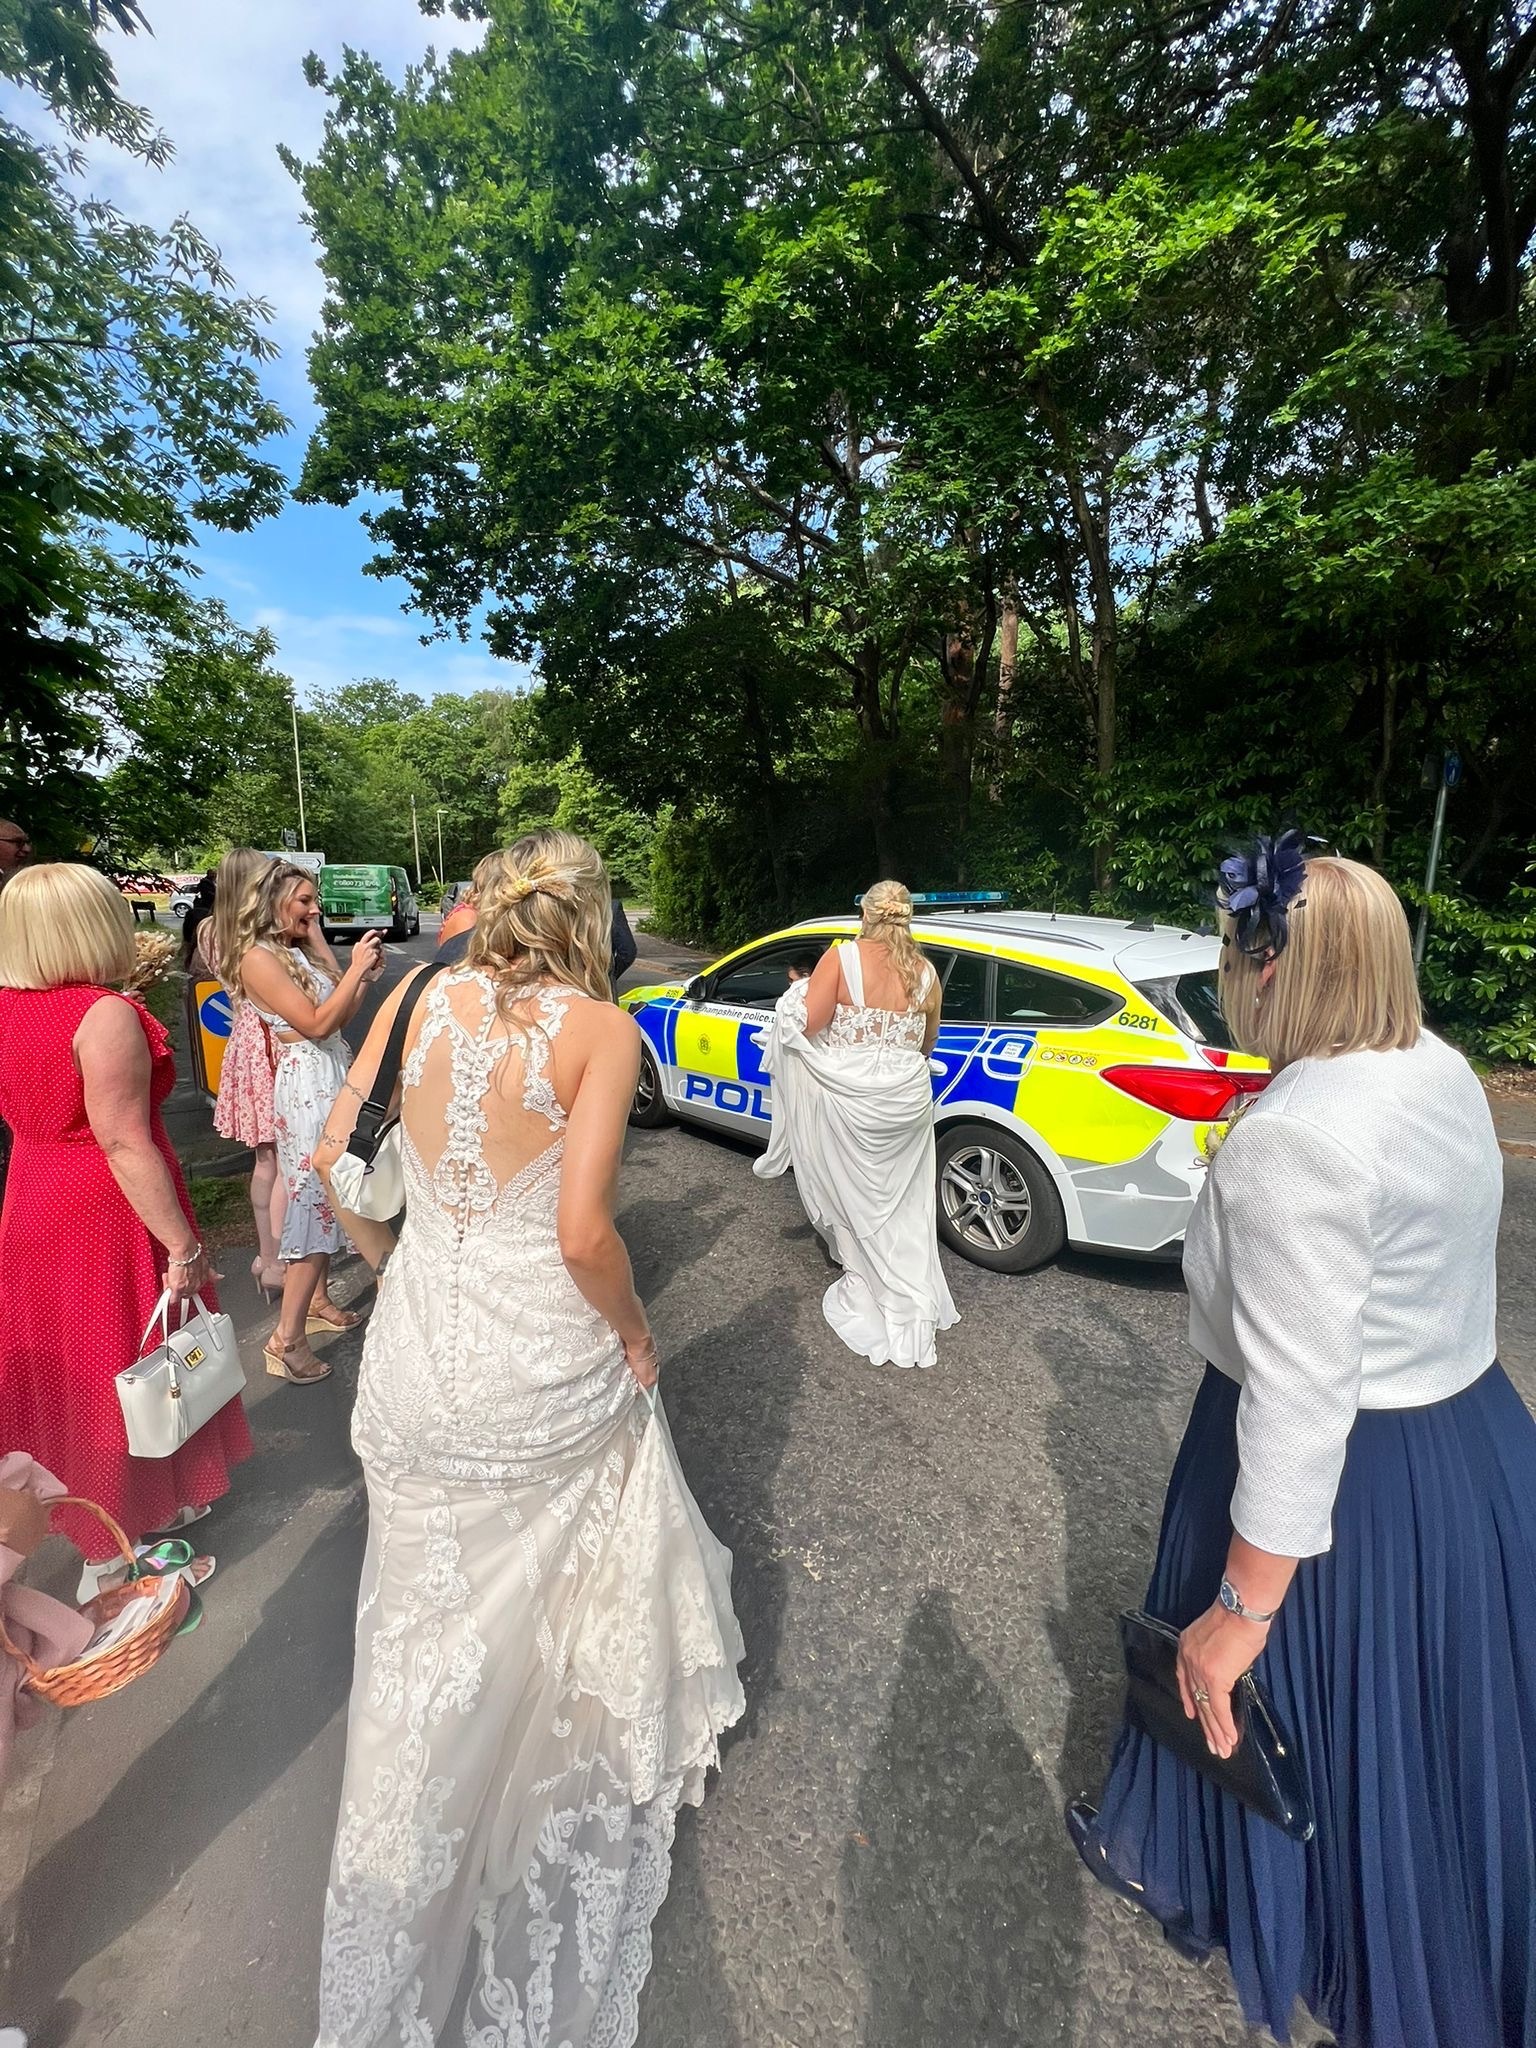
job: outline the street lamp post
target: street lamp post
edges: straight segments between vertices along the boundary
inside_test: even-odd
[[[1443,840],[1448,794],[1459,786],[1462,772],[1462,759],[1456,752],[1446,752],[1440,765],[1437,796],[1427,863],[1423,902],[1418,920],[1414,943],[1414,959],[1416,971],[1422,972],[1429,926],[1429,899],[1433,896]]]
[[[441,821],[445,807],[437,805],[436,812],[438,847],[438,879],[441,884],[446,884]]]
[[[307,837],[297,714],[296,693],[291,692],[290,699],[298,808],[301,849],[307,852]]]
[[[415,877],[417,889],[420,889],[422,880],[418,822],[416,800],[413,792],[410,797],[415,863]]]

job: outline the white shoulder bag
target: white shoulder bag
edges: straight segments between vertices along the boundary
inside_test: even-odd
[[[405,1188],[399,1117],[388,1114],[400,1076],[405,1041],[414,1012],[427,983],[451,963],[438,961],[419,974],[397,1010],[369,1098],[360,1109],[345,1151],[333,1162],[329,1175],[332,1194],[342,1210],[363,1219],[389,1223],[405,1208]]]
[[[116,1386],[132,1456],[163,1459],[174,1454],[226,1404],[244,1392],[245,1380],[232,1320],[226,1313],[210,1311],[198,1294],[190,1311],[184,1302],[180,1328],[170,1328],[171,1294],[163,1293],[140,1342],[141,1353],[159,1322],[162,1342],[116,1377]]]

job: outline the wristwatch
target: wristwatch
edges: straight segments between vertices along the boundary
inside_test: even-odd
[[[1227,1578],[1223,1576],[1219,1591],[1220,1604],[1230,1613],[1256,1624],[1265,1624],[1271,1622],[1279,1609],[1265,1612],[1255,1610],[1246,1606],[1236,1589]]]

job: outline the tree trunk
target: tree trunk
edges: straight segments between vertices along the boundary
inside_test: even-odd
[[[997,696],[993,724],[994,747],[992,775],[988,792],[991,802],[999,802],[1002,792],[1002,780],[1009,764],[1012,731],[1016,713],[1015,692],[1016,688],[1020,618],[1016,584],[1010,578],[1004,585],[1001,602]]]
[[[1101,646],[1096,624],[1094,663],[1097,688],[1097,766],[1101,789],[1114,768],[1116,760],[1117,721],[1117,649],[1113,633],[1109,634]],[[1094,880],[1096,889],[1102,894],[1107,892],[1113,879],[1113,845],[1110,839],[1098,841],[1094,850]]]
[[[944,688],[941,721],[941,754],[944,784],[960,809],[969,779],[974,727],[969,713],[976,671],[976,646],[970,627],[962,625],[950,628],[943,646],[942,673]]]
[[[1378,665],[1381,694],[1380,744],[1372,784],[1373,820],[1371,846],[1373,864],[1379,869],[1384,865],[1388,838],[1387,795],[1395,745],[1398,698],[1398,676],[1395,661],[1390,655],[1382,657]]]
[[[793,917],[793,902],[782,830],[782,793],[755,672],[748,664],[742,676],[744,718],[759,779],[759,807],[773,875],[776,905],[780,918],[787,924]]]

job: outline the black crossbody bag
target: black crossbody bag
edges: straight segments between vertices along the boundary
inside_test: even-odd
[[[372,1221],[391,1222],[406,1205],[398,1115],[390,1116],[390,1107],[399,1079],[406,1037],[418,1004],[429,982],[453,963],[437,960],[417,975],[397,1010],[370,1095],[360,1107],[354,1129],[344,1152],[329,1171],[335,1200],[349,1213]]]
[[[1180,1632],[1167,1623],[1134,1609],[1121,1614],[1120,1625],[1127,1680],[1127,1716],[1135,1726],[1246,1807],[1264,1817],[1297,1842],[1311,1839],[1315,1824],[1299,1753],[1266,1691],[1250,1670],[1240,1678],[1232,1694],[1232,1714],[1240,1739],[1231,1757],[1223,1759],[1209,1751],[1200,1721],[1186,1716],[1175,1673]]]

